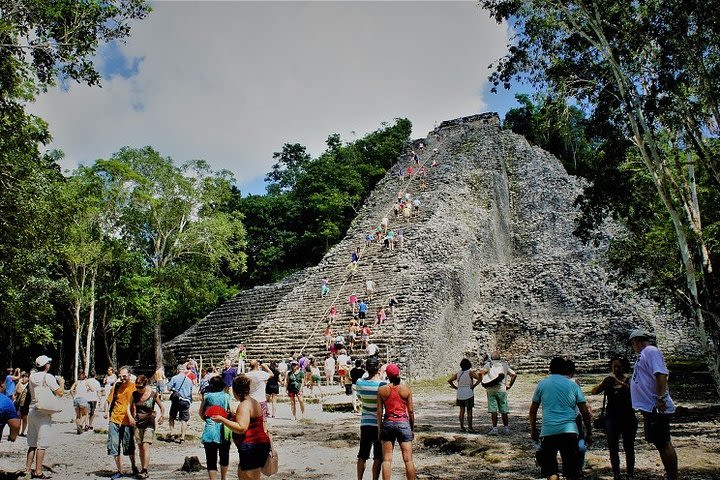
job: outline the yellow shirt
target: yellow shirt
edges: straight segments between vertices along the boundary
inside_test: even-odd
[[[136,391],[135,384],[129,381],[125,383],[115,383],[113,389],[111,389],[107,398],[108,404],[112,402],[115,388],[117,389],[117,393],[112,411],[110,414],[110,421],[122,425],[130,425],[127,413],[127,408],[132,401],[132,394]]]

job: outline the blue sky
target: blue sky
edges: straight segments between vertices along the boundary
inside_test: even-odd
[[[231,170],[242,193],[264,193],[263,177],[272,165],[272,154],[288,142],[305,144],[312,155],[320,154],[327,136],[336,132],[347,142],[401,116],[412,120],[414,138],[425,136],[436,122],[484,111],[497,111],[502,114],[515,105],[513,93],[490,94],[487,66],[505,53],[508,29],[495,23],[474,1],[398,2],[155,2],[150,17],[134,25],[128,42],[103,46],[96,62],[103,76],[103,88],[70,85],[67,89],[56,88],[41,96],[32,109],[50,123],[54,141],[51,147],[64,150],[63,168],[70,169],[110,155],[126,145],[139,147],[149,145],[178,162],[202,157],[215,168]]]

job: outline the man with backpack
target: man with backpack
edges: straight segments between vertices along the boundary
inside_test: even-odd
[[[510,433],[508,413],[509,413],[509,405],[507,397],[507,392],[512,386],[516,380],[517,375],[504,360],[501,360],[499,353],[495,351],[491,354],[490,358],[480,370],[482,377],[481,385],[486,388],[488,407],[488,411],[491,415],[492,423],[492,427],[488,433],[493,434],[498,434],[498,411],[501,415],[503,424],[503,433]]]

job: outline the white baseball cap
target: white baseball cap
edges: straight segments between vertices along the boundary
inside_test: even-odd
[[[40,355],[42,356],[37,357],[35,361],[37,367],[40,368],[51,362],[52,360],[51,358],[45,355]]]

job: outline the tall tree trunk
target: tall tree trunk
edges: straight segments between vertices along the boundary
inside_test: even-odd
[[[74,347],[73,374],[73,381],[77,381],[78,377],[78,373],[80,361],[80,352],[81,334],[82,336],[81,327],[80,314],[81,304],[80,300],[75,300],[73,305],[74,323],[74,332],[75,336]]]
[[[95,322],[95,286],[96,272],[94,269],[91,274],[89,304],[89,310],[86,342],[85,355],[85,362],[84,371],[89,375],[91,365],[93,356],[92,347],[94,338]]]
[[[162,348],[161,318],[161,313],[159,309],[156,312],[154,330],[155,361],[156,370],[164,366],[164,360]]]
[[[111,351],[111,363],[116,369],[120,366],[117,365],[117,340],[115,336],[113,336],[112,346]]]

